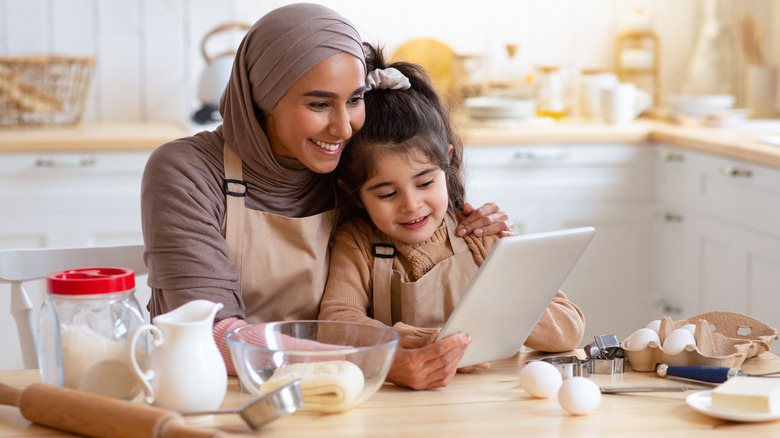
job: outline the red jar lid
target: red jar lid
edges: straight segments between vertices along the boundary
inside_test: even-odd
[[[133,270],[124,268],[84,268],[55,272],[46,276],[48,293],[63,295],[81,295],[113,293],[126,291],[135,288],[135,278]]]

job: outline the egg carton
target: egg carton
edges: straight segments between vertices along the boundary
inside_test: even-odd
[[[750,316],[734,312],[714,311],[697,315],[675,322],[669,317],[662,317],[658,335],[661,343],[651,341],[646,348],[639,350],[628,350],[625,339],[620,343],[633,371],[655,371],[657,365],[662,363],[672,366],[684,366],[703,365],[732,367],[737,368],[748,358],[756,356],[769,350],[773,341],[778,338],[778,330]],[[669,333],[688,324],[696,325],[694,336],[697,345],[687,345],[683,351],[674,355],[666,353],[661,346]]]

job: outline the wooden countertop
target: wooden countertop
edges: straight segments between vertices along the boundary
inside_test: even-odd
[[[729,127],[701,127],[679,126],[657,121],[640,119],[627,126],[614,126],[585,120],[569,119],[549,124],[527,125],[492,123],[480,123],[459,119],[462,135],[467,146],[551,144],[557,143],[580,144],[658,141],[680,147],[773,167],[780,168],[780,147],[759,141],[769,136],[780,137],[780,119],[753,128],[750,121],[743,126]],[[150,151],[170,140],[191,135],[192,128],[177,123],[84,123],[72,128],[36,129],[12,129],[0,130],[0,153],[75,152],[120,151]]]
[[[527,359],[540,357],[537,353],[525,352],[511,359],[496,362],[491,369],[468,374],[458,374],[447,388],[427,391],[413,391],[387,385],[362,405],[344,413],[327,415],[299,412],[266,425],[261,434],[264,438],[283,437],[427,437],[536,436],[574,438],[583,436],[615,437],[640,436],[655,437],[693,437],[705,432],[710,436],[773,436],[777,434],[780,422],[738,423],[717,419],[697,412],[686,404],[685,397],[695,391],[603,395],[600,406],[591,414],[573,417],[561,409],[556,399],[534,399],[518,386],[518,373]],[[69,436],[64,433],[30,423],[23,418],[15,407],[0,405],[0,437]],[[692,386],[692,383],[660,378],[653,373],[640,373],[628,371],[624,374],[591,376],[600,386]],[[214,415],[210,420],[193,423],[192,427],[200,429],[218,429],[229,436],[249,437],[250,430],[236,414]],[[741,366],[745,372],[756,373],[780,370],[780,359],[769,352],[758,357],[749,359]],[[39,380],[37,370],[0,371],[0,381],[15,387],[22,388]],[[231,378],[223,407],[232,409],[247,403],[251,398],[248,394],[239,392],[235,378]]]
[[[184,126],[174,123],[157,122],[153,123],[83,123],[74,127],[31,129],[0,129],[0,153],[76,152],[92,152],[151,151],[165,142],[190,135],[189,131]]]

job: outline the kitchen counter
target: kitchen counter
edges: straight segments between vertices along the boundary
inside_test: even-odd
[[[569,144],[661,142],[681,147],[772,167],[780,168],[780,146],[765,143],[759,140],[768,137],[780,138],[780,120],[767,122],[753,121],[734,127],[703,127],[679,126],[657,121],[640,119],[629,125],[617,126],[577,119],[565,119],[559,122],[524,125],[498,122],[485,123],[459,119],[459,125],[466,145],[470,147],[498,145],[518,145],[564,143]],[[170,140],[190,135],[194,128],[172,123],[86,123],[70,128],[24,129],[0,130],[0,153],[131,151],[150,151]]]
[[[362,405],[345,413],[327,415],[299,412],[264,426],[261,434],[264,438],[283,437],[419,437],[538,436],[572,438],[584,436],[615,437],[638,436],[657,437],[696,436],[700,433],[717,436],[777,435],[778,422],[752,423],[737,423],[718,419],[699,413],[686,404],[685,397],[694,391],[603,395],[600,406],[591,414],[573,417],[561,409],[556,399],[534,399],[518,386],[518,372],[527,359],[539,357],[538,353],[525,352],[511,359],[495,362],[491,369],[457,375],[447,388],[427,391],[413,391],[387,385]],[[64,433],[30,423],[22,418],[16,407],[0,406],[0,437],[70,436]],[[624,374],[592,376],[600,386],[692,386],[692,383],[660,378],[653,373],[640,373],[628,371]],[[192,427],[203,429],[217,428],[228,436],[249,437],[249,429],[236,414],[215,415],[210,420],[193,423]],[[745,372],[756,373],[780,370],[780,358],[769,353],[745,361],[742,368]],[[0,371],[0,381],[20,389],[39,380],[37,369],[21,371]],[[235,378],[231,378],[223,407],[232,409],[247,403],[252,398],[246,393],[239,392]]]
[[[189,131],[179,124],[168,122],[140,123],[110,123],[83,123],[73,127],[58,127],[35,129],[0,129],[0,153],[82,152],[113,152],[136,151],[151,151],[162,144],[175,139],[190,135]]]

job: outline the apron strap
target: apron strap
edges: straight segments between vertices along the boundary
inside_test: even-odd
[[[384,243],[374,243],[372,246],[372,252],[374,256],[373,274],[373,296],[372,303],[374,318],[379,321],[388,326],[392,326],[392,302],[391,294],[392,266],[395,255],[396,249],[392,244]]]
[[[243,180],[242,167],[242,161],[235,151],[226,143],[223,145],[223,155],[225,178],[223,182],[223,189],[226,195],[226,206],[224,232],[228,245],[231,259],[237,266],[239,282],[238,293],[241,293],[243,242],[243,234],[245,217],[244,206],[247,189],[246,184]]]

